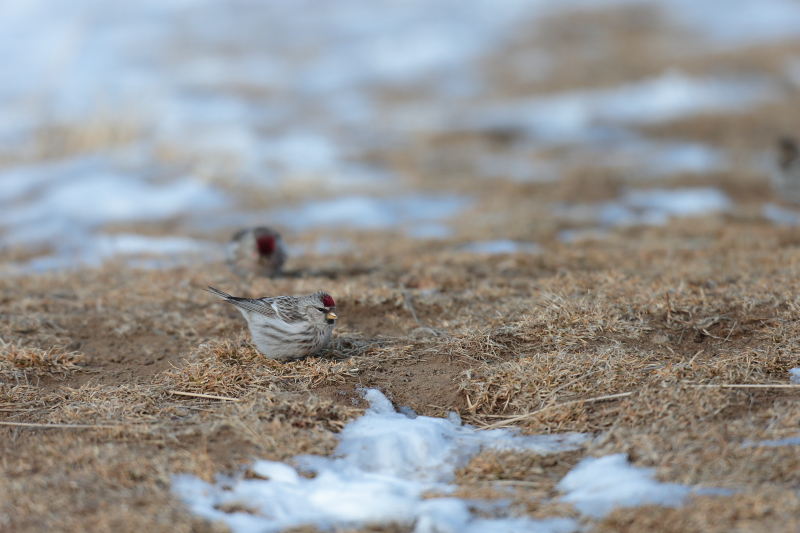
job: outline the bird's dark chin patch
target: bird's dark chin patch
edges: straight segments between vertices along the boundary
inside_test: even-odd
[[[327,324],[332,325],[336,323],[335,319],[326,319]]]

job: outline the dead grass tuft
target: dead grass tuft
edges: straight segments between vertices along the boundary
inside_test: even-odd
[[[24,347],[10,343],[0,344],[0,374],[9,374],[15,376],[26,373],[57,375],[64,375],[78,369],[77,363],[82,359],[83,355],[75,352],[68,352],[55,348],[45,350],[34,347]]]

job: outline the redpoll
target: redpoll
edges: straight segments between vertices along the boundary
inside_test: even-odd
[[[778,140],[778,166],[773,173],[772,180],[773,187],[775,191],[783,200],[791,203],[800,204],[800,151],[793,138],[785,137]]]
[[[240,230],[232,238],[227,249],[227,262],[232,271],[241,276],[251,273],[260,276],[272,277],[280,274],[287,255],[285,247],[279,233],[269,227],[257,227]]]
[[[335,313],[335,303],[330,294],[321,291],[302,297],[288,296],[268,297],[256,299],[242,298],[232,296],[208,286],[209,292],[236,306],[248,322],[253,341],[261,354],[271,359],[296,359],[315,353],[329,343],[338,317]]]

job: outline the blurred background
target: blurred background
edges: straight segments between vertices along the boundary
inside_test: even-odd
[[[7,0],[0,5],[0,275],[97,266],[110,259],[143,268],[162,268],[198,259],[221,261],[223,244],[238,227],[269,223],[282,231],[293,257],[352,255],[368,242],[431,246],[472,254],[541,253],[551,246],[578,246],[690,217],[715,217],[717,221],[797,225],[800,214],[769,189],[777,137],[800,131],[800,0],[143,0],[139,2]]]

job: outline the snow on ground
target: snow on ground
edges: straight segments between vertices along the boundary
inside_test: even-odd
[[[534,243],[527,243],[514,241],[506,239],[500,239],[496,240],[482,241],[468,243],[462,246],[462,250],[475,254],[496,255],[520,253],[524,253],[533,254],[541,252],[541,247]]]
[[[602,124],[647,124],[665,122],[701,113],[720,111],[740,112],[778,97],[778,88],[766,80],[747,79],[692,78],[678,71],[668,71],[658,77],[614,87],[563,92],[521,100],[508,100],[485,107],[463,119],[453,120],[456,129],[508,129],[524,131],[539,142],[593,142],[615,134]]]
[[[639,139],[628,139],[623,142],[591,149],[585,157],[584,165],[595,164],[624,169],[643,177],[660,177],[682,173],[690,173],[701,174],[724,170],[728,165],[726,156],[722,151],[697,143],[656,142]]]
[[[282,463],[257,461],[252,470],[267,481],[221,479],[215,484],[209,484],[190,476],[176,476],[172,490],[197,513],[207,518],[224,521],[234,532],[275,531],[303,524],[312,524],[320,528],[346,524],[415,522],[418,532],[506,532],[527,531],[560,532],[575,531],[576,523],[569,519],[531,520],[523,518],[477,519],[470,514],[471,502],[445,496],[452,489],[446,483],[451,480],[455,469],[486,448],[527,450],[544,454],[575,449],[589,440],[590,436],[578,434],[522,437],[507,430],[480,431],[462,425],[456,415],[446,419],[417,416],[413,418],[395,411],[390,401],[374,388],[364,393],[371,406],[363,416],[347,425],[340,434],[340,443],[332,458],[300,455],[295,461],[301,470],[316,473],[312,480],[300,476],[295,468]],[[257,514],[220,512],[216,507],[227,502],[238,502],[246,507],[257,510]],[[441,494],[441,498],[423,498],[422,494],[429,491]]]
[[[390,523],[414,523],[416,533],[574,532],[580,528],[575,520],[563,518],[537,520],[509,517],[504,501],[478,502],[448,497],[455,468],[463,465],[473,456],[488,448],[522,450],[545,454],[577,449],[592,437],[581,434],[519,436],[508,430],[481,431],[462,424],[454,412],[446,419],[397,413],[387,398],[376,389],[364,392],[370,405],[365,414],[347,425],[340,434],[340,442],[332,457],[300,456],[295,458],[296,467],[273,461],[256,461],[251,470],[265,480],[219,477],[216,483],[210,484],[188,475],[175,476],[172,489],[195,513],[210,519],[223,521],[236,533],[271,532],[306,524],[324,529],[336,526]],[[580,512],[590,517],[599,517],[617,506],[633,506],[645,504],[677,505],[690,490],[684,486],[654,482],[652,470],[631,467],[623,454],[598,458],[585,458],[558,483],[565,502],[573,503]],[[469,508],[488,510],[501,518],[475,518]],[[238,506],[249,511],[226,513],[219,508]],[[315,473],[313,478],[302,477],[297,471]],[[435,498],[423,498],[423,493],[441,495]]]
[[[774,224],[786,226],[796,226],[800,225],[800,212],[771,203],[767,203],[762,206],[761,212],[764,217],[774,223]]]
[[[315,227],[347,227],[372,230],[382,229],[413,228],[416,224],[443,221],[459,213],[470,204],[469,198],[457,195],[433,195],[414,194],[387,198],[379,198],[364,196],[344,196],[329,200],[311,201],[298,207],[283,209],[272,214],[276,221],[297,231],[305,230]]]
[[[362,195],[345,195],[323,200],[310,200],[295,206],[269,210],[220,212],[213,217],[201,216],[192,219],[192,225],[199,229],[207,230],[230,226],[235,227],[251,226],[266,223],[289,229],[297,234],[313,230],[331,230],[342,228],[371,231],[382,230],[401,230],[410,238],[448,238],[452,232],[447,222],[474,203],[469,196],[453,194],[438,194],[406,193],[388,197],[381,197]],[[332,253],[333,249],[329,248],[323,253]]]
[[[566,494],[560,500],[573,504],[576,509],[583,514],[597,518],[604,515],[615,507],[629,507],[647,504],[673,507],[678,506],[691,489],[677,484],[663,483],[653,480],[654,469],[637,468],[630,465],[625,454],[616,454],[598,458],[587,457],[575,466],[556,486]]]
[[[791,0],[761,0],[754,2],[750,0],[706,0],[699,2],[692,0],[656,0],[666,8],[666,12],[679,23],[700,35],[713,47],[729,49],[782,40],[800,35],[800,4]]]
[[[556,204],[551,207],[555,215],[580,224],[595,224],[600,227],[578,230],[565,230],[559,233],[559,239],[563,242],[571,242],[578,239],[588,231],[593,232],[598,236],[603,236],[602,229],[617,226],[646,225],[664,225],[671,217],[684,217],[697,216],[726,211],[733,205],[731,201],[721,190],[711,187],[698,187],[694,188],[634,190],[625,192],[619,199],[593,204]]]
[[[155,179],[140,155],[132,156],[131,150],[34,165],[13,166],[0,171],[0,246],[50,247],[53,253],[33,259],[26,264],[6,265],[1,270],[4,274],[98,265],[116,255],[160,255],[167,259],[185,255],[201,255],[206,259],[216,260],[223,257],[218,244],[176,236],[155,237],[131,234],[108,235],[101,230],[104,225],[123,222],[154,221],[165,220],[200,212],[214,212],[229,206],[230,199],[214,186],[187,175],[179,175],[164,179]]]
[[[742,445],[743,448],[756,447],[768,447],[766,448],[785,446],[796,446],[800,445],[800,436],[791,437],[782,439],[757,441],[745,441]]]
[[[637,179],[660,178],[666,176],[683,173],[703,174],[721,171],[729,168],[728,156],[723,151],[698,143],[648,141],[633,135],[622,135],[618,138],[611,138],[594,144],[570,146],[566,155],[546,155],[539,144],[531,140],[516,145],[504,152],[485,154],[476,154],[473,164],[476,174],[485,178],[496,178],[501,177],[518,182],[556,182],[560,174],[580,168],[599,167],[611,168],[623,172],[626,178]]]
[[[48,244],[57,254],[41,260],[39,268],[75,265],[73,257],[91,265],[106,257],[98,227],[113,221],[156,220],[192,213],[198,218],[236,206],[202,176],[263,187],[292,187],[306,193],[333,192],[342,196],[275,213],[274,219],[300,231],[321,226],[319,209],[329,209],[341,223],[359,229],[383,229],[399,223],[411,238],[447,238],[452,232],[445,219],[463,208],[459,200],[412,200],[428,211],[424,215],[407,199],[383,200],[362,195],[395,192],[402,177],[366,161],[371,149],[406,144],[412,131],[511,127],[527,133],[524,146],[510,154],[476,154],[475,174],[521,181],[554,181],[570,163],[531,157],[536,148],[553,142],[573,147],[577,162],[624,167],[646,176],[719,170],[727,165],[724,154],[701,145],[648,141],[631,132],[629,125],[666,121],[712,111],[739,112],[780,96],[775,80],[741,77],[694,77],[676,70],[617,86],[584,88],[514,100],[495,101],[481,63],[545,17],[571,10],[633,4],[652,4],[707,43],[684,51],[690,53],[800,34],[800,9],[789,0],[737,1],[732,9],[726,0],[582,0],[569,3],[550,0],[403,1],[376,4],[365,0],[238,1],[163,2],[152,0],[125,4],[78,0],[67,6],[55,0],[0,3],[0,53],[7,63],[0,73],[0,150],[23,155],[40,126],[123,123],[140,132],[131,146],[91,156],[3,169],[0,175],[0,245]],[[619,217],[626,224],[653,223],[666,215],[638,214],[637,207],[605,206],[601,219]],[[525,63],[543,80],[553,60],[546,50],[530,49]],[[179,176],[158,158],[164,152],[191,171]],[[412,101],[386,99],[385,90],[412,90]],[[403,189],[399,196],[413,196],[415,192]],[[265,222],[260,212],[253,223]],[[437,208],[448,214],[430,215]]]

